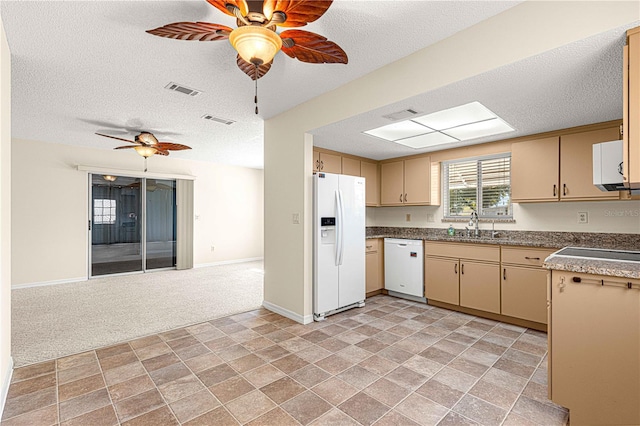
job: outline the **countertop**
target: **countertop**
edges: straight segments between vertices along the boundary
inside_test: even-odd
[[[393,238],[416,239],[427,241],[452,242],[509,246],[520,246],[559,249],[566,247],[585,247],[633,251],[640,251],[640,234],[607,233],[550,232],[538,231],[506,231],[500,230],[497,238],[489,238],[491,230],[481,230],[480,238],[470,238],[463,235],[447,236],[447,229],[439,228],[366,227],[366,238]],[[589,258],[580,258],[565,256],[551,255],[545,261],[543,267],[550,269],[636,279],[640,279],[640,263],[636,262],[612,261]]]
[[[551,254],[545,261],[543,265],[547,269],[609,276],[625,278],[640,279],[640,262],[626,261],[615,261],[590,258],[580,258]]]
[[[607,233],[551,232],[537,231],[506,231],[500,230],[497,238],[489,238],[490,230],[482,229],[480,238],[469,238],[463,235],[448,236],[445,228],[413,228],[391,227],[366,227],[366,238],[394,238],[417,239],[428,241],[437,241],[467,243],[536,247],[556,249],[567,247],[587,247],[636,251],[640,251],[640,234]]]

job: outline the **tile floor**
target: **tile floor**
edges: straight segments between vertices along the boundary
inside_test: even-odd
[[[326,321],[305,326],[263,309],[211,321],[15,370],[2,419],[2,426],[25,425],[273,425],[482,425],[562,425],[568,423],[568,412],[546,399],[546,334],[400,299],[379,295],[367,300],[366,306],[328,317]]]

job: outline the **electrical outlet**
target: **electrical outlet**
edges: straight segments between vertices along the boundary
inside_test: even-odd
[[[211,252],[214,252],[215,248],[216,247],[212,245],[211,248]]]
[[[411,221],[411,214],[406,214],[406,221],[409,222]]]
[[[578,223],[580,224],[584,224],[588,223],[588,212],[578,212]]]
[[[293,213],[292,216],[292,223],[295,224],[300,224],[300,217],[299,213]]]
[[[435,222],[435,218],[434,214],[427,214],[427,222],[431,223]]]

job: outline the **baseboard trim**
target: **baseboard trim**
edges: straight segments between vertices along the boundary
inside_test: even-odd
[[[83,277],[80,277],[65,279],[49,281],[37,282],[33,283],[15,284],[11,286],[12,290],[16,289],[20,289],[36,287],[55,285],[71,283],[86,281],[88,281],[87,276]]]
[[[263,301],[263,307],[271,311],[286,317],[304,325],[309,324],[313,322],[313,315],[308,315],[304,316],[291,311],[287,309],[274,304],[267,301]]]
[[[2,418],[3,413],[11,381],[12,377],[13,369],[13,358],[9,356],[9,363],[7,372],[3,380],[2,384],[2,388],[0,394],[0,418]]]
[[[256,257],[252,258],[247,258],[230,260],[217,262],[207,263],[195,264],[194,267],[195,268],[226,265],[230,264],[250,262],[263,260],[265,258],[263,257]]]

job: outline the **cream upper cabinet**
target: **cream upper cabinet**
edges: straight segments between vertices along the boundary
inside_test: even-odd
[[[621,195],[617,192],[602,192],[593,185],[592,145],[596,143],[617,140],[619,136],[618,126],[603,129],[574,133],[546,138],[512,143],[511,174],[512,202],[538,202],[561,201],[617,200]]]
[[[559,143],[559,137],[551,137],[542,139],[531,140],[512,144],[511,171],[512,202],[557,201],[559,196],[558,187]]]
[[[373,163],[362,161],[360,163],[360,176],[365,178],[365,198],[367,206],[380,206],[380,194],[378,178],[378,167],[377,163]]]
[[[404,189],[404,161],[394,161],[396,162],[382,163],[381,166],[381,192],[380,199],[381,205],[403,205]]]
[[[346,175],[357,176],[361,176],[361,164],[360,160],[353,159],[348,157],[341,157],[342,164],[342,174]]]
[[[614,199],[619,199],[619,192],[603,192],[593,185],[593,165],[592,146],[596,143],[619,140],[619,126],[611,128],[560,136],[560,184],[559,191],[561,200],[572,200],[576,199],[583,200]]]
[[[412,159],[396,161],[381,164],[381,197],[380,204],[389,206],[394,205],[427,205],[431,203],[431,168],[430,157],[420,157]]]
[[[627,31],[627,43],[624,47],[623,72],[623,181],[630,189],[640,189],[640,183],[640,26]]]
[[[342,174],[342,158],[340,155],[323,152],[321,152],[314,150],[314,156],[313,171],[319,171],[329,173]]]
[[[431,192],[430,177],[431,173],[430,162],[430,157],[421,157],[404,161],[404,204],[429,204],[431,200],[430,198]]]

